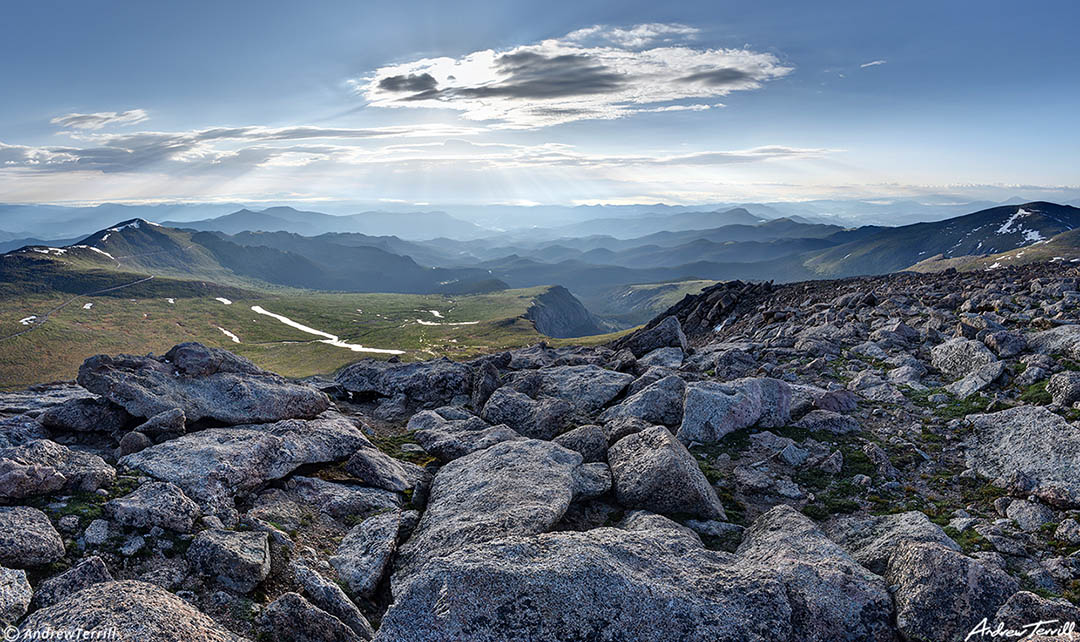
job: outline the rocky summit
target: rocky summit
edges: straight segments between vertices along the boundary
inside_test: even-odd
[[[785,284],[727,281],[686,297],[643,328],[598,348],[534,346],[464,361],[361,360],[342,369],[335,379],[288,380],[221,349],[184,342],[161,356],[99,355],[85,361],[76,383],[58,383],[0,397],[0,619],[28,634],[45,629],[110,629],[122,640],[426,641],[431,640],[953,642],[1042,623],[1041,640],[1080,616],[1080,271],[1054,262],[971,273],[949,271]]]

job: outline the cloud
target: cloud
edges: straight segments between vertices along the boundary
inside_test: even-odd
[[[681,110],[686,102],[713,99],[737,91],[759,89],[765,82],[786,76],[793,70],[772,54],[745,49],[708,49],[691,47],[687,42],[698,30],[683,25],[649,24],[630,28],[588,27],[562,37],[503,51],[486,50],[473,52],[458,58],[428,58],[377,68],[370,76],[350,81],[350,86],[372,106],[387,108],[432,108],[458,111],[468,121],[490,121],[492,128],[536,128],[589,119],[617,119],[637,113]]]
[[[96,130],[111,125],[128,125],[142,122],[148,120],[148,115],[144,109],[134,109],[121,112],[102,112],[87,114],[73,113],[53,118],[50,122],[61,127],[84,130]]]
[[[883,60],[876,60],[869,62],[861,64],[859,68],[866,68],[881,65],[887,64],[887,61],[882,59]]]

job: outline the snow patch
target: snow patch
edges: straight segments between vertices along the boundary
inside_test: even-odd
[[[113,228],[109,228],[108,232],[119,232],[125,229],[131,228],[134,229],[140,229],[140,220],[135,220],[128,223]]]
[[[231,305],[232,301],[223,297],[217,297],[214,299],[226,305]]]
[[[31,315],[31,316],[21,319],[19,322],[21,325],[28,326],[37,320],[37,315]]]
[[[356,344],[352,344],[342,341],[338,336],[323,332],[294,321],[284,316],[270,312],[257,305],[250,308],[253,312],[271,317],[287,325],[303,332],[317,336],[326,337],[318,342],[348,349],[355,352],[363,352],[385,354],[404,354],[403,350],[369,348]]]
[[[440,311],[434,310],[429,310],[430,313],[437,318],[444,318]]]
[[[240,340],[238,336],[222,327],[218,326],[215,326],[225,335],[231,339],[235,343],[240,343]]]
[[[419,319],[416,319],[416,322],[421,325],[428,326],[456,326],[475,325],[479,323],[479,321],[462,322],[448,323],[443,323],[427,321]]]
[[[81,307],[85,310],[89,310],[92,308],[93,304],[94,303],[90,302],[85,304]]]
[[[175,299],[171,298],[167,298],[166,301],[170,304],[175,304]]]
[[[96,247],[88,245],[76,245],[72,247],[78,248],[87,249],[95,252],[105,256],[115,261],[115,258],[109,253]]]

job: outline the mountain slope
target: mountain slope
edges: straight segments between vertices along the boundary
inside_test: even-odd
[[[410,239],[425,239],[443,236],[451,238],[474,238],[490,234],[490,231],[442,212],[423,212],[397,213],[373,211],[356,214],[339,216],[310,211],[297,210],[291,207],[274,207],[259,211],[244,209],[219,217],[187,222],[163,221],[163,225],[203,231],[217,231],[232,234],[248,231],[289,232],[311,236],[328,233],[350,232],[378,236],[392,235]]]
[[[920,223],[894,228],[877,228],[863,232],[842,232],[834,238],[852,240],[823,251],[806,255],[803,265],[818,276],[844,276],[864,274],[880,274],[903,269],[931,256],[940,254],[945,258],[968,255],[988,255],[1027,246],[1080,226],[1080,208],[1044,202],[1034,202],[1021,205],[1000,206],[962,216],[931,223]]]
[[[1051,263],[1072,264],[1080,263],[1080,229],[1064,232],[1050,239],[1017,249],[985,256],[960,256],[949,258],[939,255],[926,259],[906,269],[910,271],[923,272],[938,272],[952,267],[961,271],[989,270],[1014,265],[1022,265],[1047,262]]]

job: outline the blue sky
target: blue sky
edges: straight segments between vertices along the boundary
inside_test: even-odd
[[[195,2],[34,1],[5,3],[5,32],[0,44],[0,202],[379,200],[421,203],[581,203],[761,201],[824,198],[939,198],[1076,197],[1080,60],[1074,40],[1080,5],[1073,2],[582,2]]]

